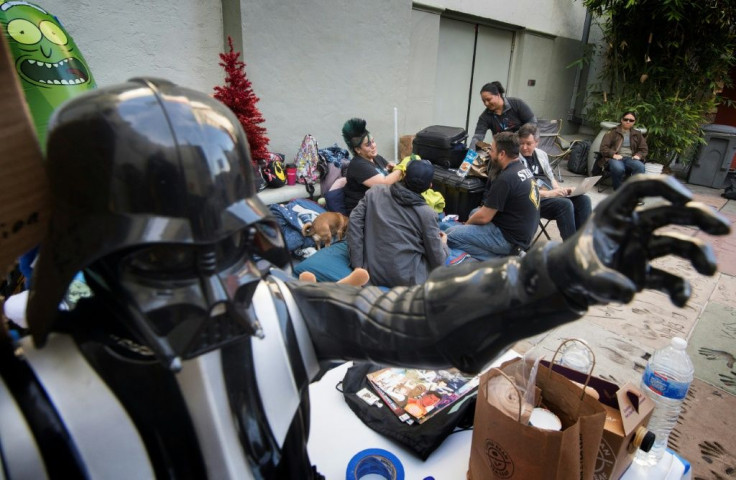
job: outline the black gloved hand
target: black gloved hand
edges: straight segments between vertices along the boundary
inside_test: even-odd
[[[660,227],[667,225],[693,225],[712,235],[727,235],[731,229],[729,221],[708,206],[691,200],[691,193],[673,177],[664,175],[638,175],[631,178],[616,192],[600,203],[584,226],[564,243],[549,248],[550,274],[562,291],[572,299],[586,305],[614,302],[628,303],[635,293],[645,288],[655,289],[667,293],[675,305],[683,307],[692,293],[688,280],[652,266],[648,261],[662,256],[673,254],[690,260],[694,268],[701,274],[712,275],[716,272],[716,260],[711,246],[697,238],[675,233],[653,233]],[[669,205],[640,209],[635,208],[642,197],[660,196],[669,201]]]

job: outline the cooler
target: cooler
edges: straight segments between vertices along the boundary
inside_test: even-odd
[[[444,168],[457,168],[460,164],[465,156],[467,149],[464,142],[467,138],[467,131],[461,127],[452,127],[448,126],[434,125],[423,129],[417,133],[413,141],[413,152],[422,158],[428,160],[434,164]]]
[[[457,175],[456,170],[450,170],[434,164],[434,172],[432,188],[440,193],[444,196],[446,203],[445,214],[457,214],[461,222],[466,221],[471,211],[480,205],[485,188],[486,180],[478,177],[470,176],[463,178]]]

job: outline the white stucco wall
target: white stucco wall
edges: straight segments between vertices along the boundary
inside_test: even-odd
[[[395,0],[327,2],[309,1],[295,3],[290,0],[241,0],[244,51],[247,72],[255,91],[261,98],[259,106],[266,119],[272,150],[285,153],[288,160],[295,155],[303,136],[308,133],[314,135],[322,148],[336,143],[345,148],[340,132],[343,122],[354,116],[365,118],[378,143],[379,153],[389,159],[393,158],[393,106],[403,111],[407,84],[406,65],[411,4],[405,0]]]
[[[409,67],[407,74],[407,91],[405,107],[399,114],[399,135],[414,134],[429,124],[428,120],[434,116],[438,56],[438,46],[440,18],[439,14],[426,12],[419,10],[413,10],[411,16],[411,23],[409,43],[409,57],[406,62]]]
[[[219,54],[222,50],[222,20],[220,0],[181,1],[177,0],[157,0],[153,1],[135,0],[122,1],[114,0],[38,0],[37,4],[59,18],[82,52],[99,86],[115,84],[132,77],[145,75],[161,77],[182,85],[209,93],[224,77],[218,64]]]
[[[240,0],[240,22],[228,17],[226,25],[241,25],[246,73],[261,100],[258,105],[266,121],[271,150],[293,158],[305,133],[313,134],[323,148],[336,142],[343,147],[340,129],[345,120],[353,116],[364,117],[378,141],[379,153],[393,160],[394,106],[399,110],[399,135],[414,132],[430,124],[436,86],[437,50],[440,12],[447,9],[522,28],[512,59],[511,82],[506,86],[511,95],[529,99],[544,116],[560,116],[571,96],[570,72],[560,71],[569,56],[569,47],[558,40],[580,41],[586,12],[579,0],[519,0],[515,2],[496,0],[411,0],[338,1],[312,0]],[[47,0],[38,4],[57,16],[78,44],[100,86],[118,83],[134,76],[153,75],[208,93],[224,82],[224,72],[218,64],[223,47],[222,0],[132,0],[124,3],[116,0]],[[531,41],[523,41],[523,36],[540,34],[545,48],[522,51]],[[524,89],[528,78],[544,79],[536,88]],[[423,8],[433,13],[418,12]]]

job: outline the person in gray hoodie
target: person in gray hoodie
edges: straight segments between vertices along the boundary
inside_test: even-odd
[[[425,282],[431,270],[444,264],[449,252],[446,242],[446,236],[439,229],[436,214],[420,194],[431,186],[434,168],[429,161],[418,159],[408,163],[404,180],[391,185],[377,185],[371,188],[351,213],[348,231],[348,243],[352,268],[364,268],[370,273],[370,282],[374,285],[387,287],[416,285]]]

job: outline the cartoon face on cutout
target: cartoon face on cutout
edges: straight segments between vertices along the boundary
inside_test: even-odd
[[[16,71],[35,125],[40,144],[44,150],[47,125],[52,112],[65,100],[96,87],[94,80],[87,64],[74,41],[55,17],[40,7],[24,1],[0,0],[0,29],[5,38],[15,62]]]

